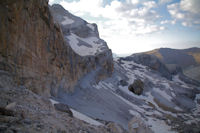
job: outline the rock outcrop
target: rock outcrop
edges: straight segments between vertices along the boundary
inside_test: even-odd
[[[144,89],[144,85],[143,81],[142,81],[139,79],[135,80],[131,85],[130,84],[128,88],[129,90],[130,91],[137,95],[141,95]]]
[[[52,104],[49,99],[36,94],[29,90],[23,86],[17,86],[14,84],[13,77],[11,74],[5,71],[0,71],[0,92],[1,90],[0,97],[0,132],[3,133],[18,132],[22,133],[27,132],[44,132],[61,133],[59,132],[68,133],[116,133],[116,127],[106,126],[97,126],[89,124],[85,122],[74,117],[70,116],[64,111],[57,111]],[[124,131],[119,133],[127,133],[122,129],[118,127],[117,129],[120,131]],[[63,110],[67,109],[66,106],[64,108],[60,107]]]
[[[11,0],[13,1],[2,0],[0,3],[0,20],[1,18],[0,27],[0,69],[7,71],[15,77],[14,81],[19,85],[24,85],[30,90],[34,92],[42,95],[47,96],[51,95],[56,96],[58,91],[61,89],[68,92],[73,90],[74,87],[79,79],[90,71],[96,69],[98,64],[101,68],[101,75],[99,76],[104,78],[111,74],[113,69],[112,58],[112,54],[110,50],[104,51],[98,53],[98,57],[92,56],[83,57],[74,52],[67,41],[64,39],[63,32],[65,35],[65,32],[54,20],[50,12],[47,0],[32,0],[28,1],[24,0]],[[85,36],[81,34],[80,36]]]

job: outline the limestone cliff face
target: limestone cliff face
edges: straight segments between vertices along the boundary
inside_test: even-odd
[[[94,69],[98,66],[100,66],[102,71],[104,71],[104,77],[105,77],[112,73],[113,67],[112,60],[112,56],[111,52],[106,52],[106,51],[99,53],[98,58],[95,56],[90,56],[82,57],[73,51],[72,49],[63,38],[63,33],[58,24],[55,24],[52,16],[49,10],[48,4],[48,0],[8,0],[1,0],[0,3],[0,70],[4,70],[8,71],[13,74],[15,78],[15,82],[19,85],[25,85],[29,89],[39,94],[47,96],[51,94],[56,96],[58,90],[62,89],[66,91],[73,91],[74,86],[80,78],[88,72]]]

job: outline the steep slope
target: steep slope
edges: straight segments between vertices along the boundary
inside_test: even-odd
[[[68,91],[66,92],[72,91],[77,82],[82,76],[90,71],[95,69],[99,66],[99,76],[97,73],[97,81],[105,77],[109,76],[112,72],[113,67],[112,60],[112,54],[110,50],[99,52],[98,56],[91,56],[83,57],[74,52],[71,47],[70,42],[65,40],[63,34],[65,31],[60,29],[60,26],[54,21],[49,9],[47,0],[34,0],[28,1],[24,0],[16,1],[12,1],[2,0],[0,3],[0,16],[1,20],[0,29],[0,45],[1,43],[0,52],[0,69],[3,70],[8,71],[15,76],[15,82],[19,85],[25,85],[29,89],[39,94],[47,96],[53,95],[56,96],[58,91],[61,90]],[[107,47],[106,43],[104,46]]]
[[[137,64],[134,60],[123,58],[119,58],[114,60],[114,72],[111,77],[101,81],[98,83],[94,82],[95,71],[89,73],[84,77],[80,81],[73,93],[65,93],[61,92],[56,100],[61,102],[67,104],[73,108],[99,121],[104,122],[112,121],[117,123],[122,126],[127,130],[131,131],[133,130],[147,133],[152,132],[158,133],[160,132],[164,133],[175,132],[191,132],[198,133],[200,130],[198,125],[200,124],[199,108],[200,106],[198,101],[200,92],[199,87],[194,85],[188,84],[180,80],[179,75],[172,75],[172,81],[162,76],[160,73],[156,72],[148,67],[141,64]],[[134,94],[128,90],[128,86],[133,83],[135,79],[141,79],[144,83],[144,89],[143,94],[139,96]]]
[[[63,32],[65,40],[69,43],[73,50],[78,54],[82,56],[92,55],[96,55],[104,51],[108,51],[109,50],[107,45],[105,41],[99,38],[99,34],[98,32],[97,25],[95,24],[90,24],[88,23],[84,20],[80,18],[73,15],[64,9],[61,5],[55,4],[53,6],[52,4],[51,11],[52,13],[57,24],[58,23],[59,23]]]
[[[109,123],[105,126],[101,125],[94,123],[95,121],[90,118],[91,124],[82,120],[79,120],[80,115],[85,120],[86,116],[81,115],[82,114],[74,110],[73,111],[73,116],[71,116],[67,113],[62,111],[55,110],[54,105],[50,101],[50,100],[34,93],[23,86],[16,86],[13,80],[13,75],[5,71],[0,71],[0,92],[1,90],[0,97],[0,133],[9,133],[18,132],[23,133],[28,132],[33,133],[38,132],[47,133],[45,132],[58,133],[62,132],[67,133],[83,133],[87,132],[92,133],[126,133],[122,128],[114,123]]]

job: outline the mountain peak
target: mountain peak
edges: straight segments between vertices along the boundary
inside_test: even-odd
[[[77,16],[73,15],[67,11],[60,5],[56,4],[51,7],[51,11],[54,17],[55,21],[61,25],[61,28],[63,32],[64,38],[65,40],[76,53],[82,56],[86,56],[91,55],[93,56],[109,50],[109,49],[106,42],[103,40],[99,38],[99,34],[98,29],[96,24],[91,24]]]

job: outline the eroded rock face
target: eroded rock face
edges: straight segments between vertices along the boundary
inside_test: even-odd
[[[59,89],[69,92],[69,91],[73,91],[73,87],[82,76],[88,72],[96,68],[96,65],[101,64],[102,69],[112,74],[112,62],[109,61],[112,60],[112,56],[111,52],[104,52],[100,53],[100,57],[105,57],[105,59],[101,59],[94,57],[82,57],[75,53],[72,49],[63,38],[63,32],[58,24],[55,24],[53,18],[50,13],[47,0],[32,0],[28,1],[24,0],[11,0],[13,1],[2,0],[0,3],[0,46],[0,70],[4,70],[9,72],[15,76],[15,82],[19,85],[25,85],[29,89],[36,93],[47,96],[52,95],[56,96]],[[105,78],[108,74],[103,74]]]
[[[4,85],[0,89],[0,132],[3,133],[9,133],[18,132],[22,133],[27,132],[40,132],[44,133],[46,132],[61,133],[59,132],[68,133],[117,133],[115,129],[121,129],[116,126],[95,126],[73,117],[71,117],[65,112],[68,112],[68,107],[61,104],[57,104],[60,111],[57,111],[52,104],[49,99],[36,94],[29,90],[23,86],[17,86],[14,84],[12,84],[13,80],[11,75],[7,72],[3,71],[0,71],[0,78],[3,80],[0,80],[0,86]],[[120,133],[127,133],[123,129],[119,130],[125,132],[118,132]]]

